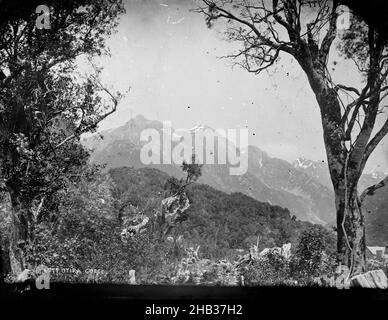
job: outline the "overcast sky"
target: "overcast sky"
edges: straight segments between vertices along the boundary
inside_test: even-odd
[[[115,89],[125,91],[130,85],[133,89],[120,104],[116,113],[102,123],[101,130],[120,126],[137,114],[141,114],[150,119],[171,121],[174,128],[190,128],[199,123],[208,125],[214,128],[248,128],[250,132],[250,144],[254,144],[271,155],[291,161],[301,156],[315,160],[326,160],[323,144],[322,132],[318,107],[305,75],[296,62],[286,55],[281,56],[280,62],[268,72],[254,75],[237,67],[232,68],[230,61],[217,58],[234,51],[235,44],[224,41],[219,28],[207,29],[203,16],[189,11],[196,3],[192,0],[124,0],[127,12],[121,19],[117,34],[113,35],[108,42],[112,55],[109,59],[104,59],[103,81]],[[333,75],[348,85],[357,84],[358,76],[348,71],[353,69],[349,62],[345,62],[333,56],[331,60],[339,60]],[[388,144],[386,139],[385,145],[378,147],[376,154],[371,160],[370,170],[388,171]]]

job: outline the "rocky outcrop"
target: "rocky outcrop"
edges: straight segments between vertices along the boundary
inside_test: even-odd
[[[233,286],[241,284],[241,277],[238,269],[236,269],[234,263],[227,260],[214,261],[207,259],[200,259],[198,254],[199,246],[195,249],[191,247],[186,249],[186,257],[182,259],[176,271],[175,275],[171,278],[171,282],[175,284],[220,285]]]
[[[181,192],[174,195],[164,199],[161,204],[161,209],[156,215],[157,220],[162,230],[162,239],[166,239],[172,229],[179,223],[187,220],[188,216],[186,211],[190,208],[190,202],[185,192]]]
[[[161,212],[164,221],[167,225],[171,226],[175,226],[179,222],[186,220],[187,216],[185,213],[190,206],[189,200],[185,192],[171,196],[163,200],[161,206]]]
[[[186,212],[190,205],[189,200],[185,192],[182,192],[161,200],[161,210],[156,213],[156,219],[162,230],[162,239],[165,239],[170,231],[174,227],[180,222],[185,221],[188,217]],[[121,238],[124,242],[133,237],[146,231],[147,228],[150,223],[150,218],[144,214],[135,213],[126,218],[123,224],[124,226],[121,233]],[[131,206],[133,212],[139,212],[138,209]]]
[[[384,289],[388,288],[388,281],[386,276],[383,270],[375,270],[371,271],[361,274],[349,278],[349,269],[345,266],[339,266],[336,271],[336,274],[330,277],[326,276],[323,276],[315,278],[314,281],[317,285],[321,286],[330,287],[335,287],[339,289],[348,289],[351,287],[356,287],[378,289]]]
[[[283,245],[280,247],[266,248],[259,253],[259,257],[261,257],[265,256],[269,254],[277,254],[285,258],[285,259],[289,259],[291,255],[291,243],[288,243]]]
[[[122,230],[121,235],[122,240],[125,241],[132,237],[145,231],[150,218],[144,215],[137,214],[132,217],[128,218],[125,223],[126,227]]]
[[[16,281],[17,282],[24,282],[28,280],[33,278],[32,273],[32,271],[28,269],[26,269],[23,271],[17,276]]]
[[[281,256],[286,259],[289,259],[291,255],[291,243],[288,243],[283,245],[280,247],[266,248],[259,252],[258,245],[254,245],[250,248],[249,253],[246,254],[242,256],[237,260],[236,265],[238,267],[244,266],[252,262],[257,261],[261,259],[263,259],[269,254],[276,254]]]
[[[181,260],[174,275],[169,280],[175,284],[189,284],[222,285],[231,286],[244,285],[244,278],[241,271],[252,262],[264,259],[271,252],[281,255],[287,259],[290,257],[291,244],[286,244],[281,247],[267,248],[260,252],[259,253],[257,245],[252,246],[249,253],[241,257],[236,261],[232,261],[224,260],[214,261],[207,259],[201,259],[199,256],[199,246],[195,249],[191,247],[185,249],[186,253],[186,257]]]

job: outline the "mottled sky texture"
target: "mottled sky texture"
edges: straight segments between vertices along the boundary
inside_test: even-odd
[[[118,32],[108,41],[113,55],[102,62],[105,67],[103,74],[103,81],[118,90],[124,90],[132,85],[132,91],[121,103],[117,112],[101,125],[102,130],[122,125],[135,115],[141,114],[150,119],[171,121],[175,128],[190,128],[199,123],[205,124],[215,128],[248,128],[250,132],[250,144],[254,144],[271,155],[291,161],[301,156],[315,160],[326,160],[323,144],[322,132],[318,107],[303,71],[291,57],[284,54],[278,64],[268,72],[258,75],[253,75],[238,67],[232,68],[231,61],[217,58],[232,52],[236,48],[236,44],[222,40],[222,26],[208,29],[202,15],[188,11],[196,6],[193,0],[125,0],[127,13],[121,18]],[[357,73],[350,73],[354,69],[352,65],[333,54],[331,58],[330,68],[334,67],[333,60],[338,62],[333,73],[334,79],[349,85],[357,85],[359,80]],[[369,170],[388,171],[388,143],[386,138],[385,144],[379,147],[369,166]]]

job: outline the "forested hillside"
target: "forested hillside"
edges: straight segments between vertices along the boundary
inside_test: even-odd
[[[247,249],[258,241],[260,249],[276,246],[289,242],[295,244],[301,232],[312,224],[305,222],[301,222],[291,216],[289,210],[258,201],[241,193],[226,194],[209,186],[201,184],[194,184],[188,188],[187,192],[192,205],[188,211],[188,220],[181,224],[175,231],[177,235],[181,235],[190,243],[194,245],[201,245],[201,252],[210,257],[224,258],[231,249]],[[165,186],[169,176],[159,170],[146,168],[138,169],[124,167],[110,170],[110,175],[116,184],[115,196],[120,203],[128,203],[149,211],[156,210],[165,192]]]

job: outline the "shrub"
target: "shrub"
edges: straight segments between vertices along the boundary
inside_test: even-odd
[[[336,266],[335,247],[335,238],[329,231],[320,226],[313,225],[304,231],[300,237],[298,245],[290,263],[290,271],[292,276],[301,284],[312,284],[315,277],[328,274],[333,274]]]
[[[271,286],[278,285],[293,284],[293,281],[290,276],[289,271],[289,261],[279,254],[274,252],[270,252],[256,261],[251,264],[245,269],[243,273],[244,279],[246,285],[255,286]]]

